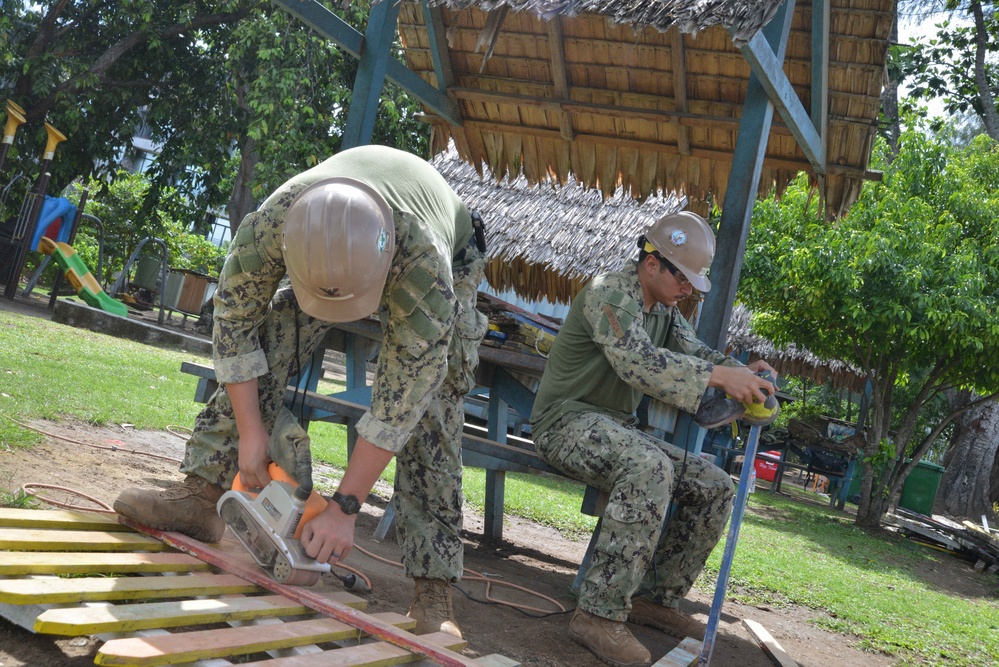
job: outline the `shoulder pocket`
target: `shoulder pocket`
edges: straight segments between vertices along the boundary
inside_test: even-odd
[[[421,357],[432,345],[447,341],[455,320],[456,310],[456,300],[450,284],[444,277],[450,274],[435,273],[433,261],[417,261],[400,275],[389,298],[390,325],[397,335],[398,342],[412,357]]]
[[[255,240],[255,222],[258,212],[248,214],[241,224],[232,240],[222,273],[223,277],[230,277],[236,275],[260,270],[263,266],[263,261],[257,250]]]

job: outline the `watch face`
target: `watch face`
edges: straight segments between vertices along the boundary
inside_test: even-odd
[[[352,495],[344,495],[337,492],[334,495],[334,499],[341,507],[342,511],[346,514],[355,514],[359,512],[361,505],[357,498]]]

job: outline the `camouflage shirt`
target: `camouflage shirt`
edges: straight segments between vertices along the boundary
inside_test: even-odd
[[[633,262],[622,271],[596,277],[575,297],[550,353],[533,408],[532,431],[537,436],[569,412],[603,412],[624,420],[631,419],[644,394],[689,412],[696,412],[714,364],[741,365],[735,360],[703,344],[676,308],[658,304],[645,314],[643,293],[637,271],[637,264]]]
[[[448,349],[457,309],[452,278],[452,261],[472,236],[470,214],[447,183],[429,164],[412,155],[384,147],[368,146],[343,152],[286,182],[255,211],[244,218],[231,244],[214,299],[213,359],[217,377],[221,383],[242,382],[261,376],[269,371],[259,332],[286,271],[282,249],[283,221],[292,202],[302,190],[319,180],[335,176],[349,176],[364,181],[383,194],[394,210],[397,248],[378,312],[384,335],[373,390],[371,410],[358,422],[358,433],[376,445],[394,452],[400,450],[442,383],[447,370]]]

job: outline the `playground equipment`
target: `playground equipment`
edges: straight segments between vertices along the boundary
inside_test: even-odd
[[[0,146],[0,173],[2,173],[2,169],[9,149],[13,142],[18,127],[26,122],[23,109],[11,100],[7,100],[6,104],[7,118],[4,131],[2,143]]]
[[[122,303],[110,297],[101,287],[88,268],[72,247],[65,243],[54,241],[47,237],[41,237],[38,248],[39,252],[54,257],[66,275],[70,283],[84,301],[91,306],[122,317],[128,317],[127,307]]]
[[[142,248],[150,241],[157,243],[162,248],[162,254],[160,264],[159,262],[161,275],[159,284],[161,288],[158,323],[163,324],[165,317],[165,309],[162,291],[167,284],[167,274],[168,252],[166,244],[162,239],[151,237],[146,237],[139,243],[126,262],[118,278],[111,289],[111,294],[117,294],[121,292],[125,285],[130,268],[136,261]]]
[[[57,145],[67,139],[58,129],[46,122],[47,143],[43,155],[39,178],[30,192],[26,194],[19,213],[9,237],[2,239],[7,247],[3,259],[8,268],[4,297],[13,301],[23,271],[25,260],[46,200],[45,195],[51,175],[46,171],[54,158]],[[8,103],[8,118],[12,115],[11,110],[24,117],[18,108],[12,108]]]

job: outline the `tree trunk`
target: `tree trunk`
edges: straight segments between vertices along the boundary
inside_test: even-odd
[[[992,506],[994,494],[991,479],[996,463],[996,455],[999,448],[999,403],[992,401],[970,410],[957,418],[950,449],[946,459],[947,469],[941,480],[934,508],[934,512],[977,521],[984,513],[991,524],[995,524],[997,516]]]
[[[892,158],[897,154],[899,137],[901,133],[898,106],[898,90],[899,82],[891,74],[892,69],[888,69],[889,74],[881,94],[882,112],[886,124],[885,131],[889,144]],[[898,20],[896,11],[891,28],[889,38],[893,43],[898,43]]]
[[[985,68],[985,63],[988,50],[988,29],[985,23],[981,2],[974,1],[969,4],[974,16],[975,26],[976,60],[974,77],[978,91],[979,99],[982,109],[982,117],[987,132],[992,139],[999,141],[999,114],[996,109],[995,102],[991,87]]]
[[[240,147],[240,160],[234,180],[233,189],[227,207],[232,235],[234,236],[237,229],[243,218],[255,209],[255,203],[252,194],[252,177],[255,166],[259,160],[259,156],[256,150],[256,140],[247,137]]]

